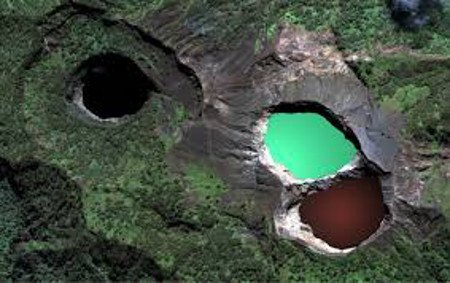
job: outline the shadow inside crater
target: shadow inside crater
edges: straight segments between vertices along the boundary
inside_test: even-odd
[[[111,53],[107,53],[94,56],[82,63],[80,67],[82,87],[82,102],[87,109],[100,118],[104,119],[111,118],[119,118],[126,115],[131,115],[137,113],[143,106],[149,97],[149,91],[158,91],[156,87],[137,65],[130,59],[119,54]]]

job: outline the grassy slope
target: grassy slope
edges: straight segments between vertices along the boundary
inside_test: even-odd
[[[401,280],[405,281],[450,280],[450,246],[449,233],[444,231],[431,242],[413,243],[407,238],[398,237],[398,241],[389,251],[366,250],[338,260],[321,257],[302,250],[288,242],[271,238],[270,222],[260,229],[264,232],[259,240],[251,235],[248,227],[239,220],[228,216],[216,204],[217,198],[226,188],[212,173],[194,164],[183,178],[170,174],[164,161],[165,143],[152,132],[156,127],[173,118],[159,110],[162,102],[157,99],[146,106],[136,119],[116,128],[106,128],[87,125],[66,114],[67,108],[62,98],[64,94],[64,78],[80,62],[92,54],[108,51],[117,51],[150,64],[153,59],[141,44],[129,35],[113,28],[106,28],[99,22],[81,18],[68,23],[70,30],[57,50],[45,57],[28,72],[20,68],[21,62],[31,52],[38,37],[33,29],[34,19],[21,18],[18,25],[1,25],[0,31],[7,39],[0,42],[2,70],[12,68],[13,72],[3,71],[1,79],[3,93],[1,97],[2,106],[2,131],[1,142],[7,146],[0,148],[2,155],[14,160],[28,154],[36,146],[27,135],[32,134],[40,148],[33,155],[66,171],[70,177],[83,185],[83,206],[88,228],[114,240],[141,248],[151,255],[162,268],[168,278],[175,276],[184,280],[223,281],[237,280],[264,281],[328,280],[332,278],[346,281],[369,280]],[[341,48],[348,50],[373,47],[377,42],[414,44],[416,35],[397,31],[386,19],[384,9],[378,1],[359,1],[355,4],[345,4],[332,1],[305,1],[304,7],[289,0],[283,6],[276,1],[265,0],[261,3],[253,1],[209,1],[207,5],[200,5],[198,1],[186,1],[188,10],[185,16],[200,31],[220,42],[245,26],[261,29],[263,34],[272,34],[274,26],[281,19],[319,29],[333,28],[338,34]],[[113,17],[125,17],[138,23],[146,14],[161,6],[163,1],[135,1],[119,1],[109,12]],[[16,22],[16,15],[38,18],[52,7],[50,0],[41,6],[30,1],[11,9],[9,5],[0,6],[2,11],[10,14],[5,20]],[[427,41],[421,51],[448,54],[443,40],[437,33],[437,41]],[[380,96],[392,96],[403,83],[398,83],[391,87],[373,82],[373,90],[386,89]],[[185,201],[192,193],[197,201],[189,204]],[[8,241],[8,235],[2,234],[2,240]],[[367,80],[376,80],[371,75]],[[217,17],[221,13],[227,17]]]

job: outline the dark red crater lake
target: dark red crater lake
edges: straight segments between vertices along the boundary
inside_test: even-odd
[[[315,236],[323,240],[333,247],[343,249],[357,246],[363,241],[370,237],[379,227],[387,211],[383,202],[383,198],[379,179],[375,177],[366,177],[359,179],[349,179],[343,180],[333,185],[327,190],[308,196],[302,203],[299,210],[302,222],[310,225]]]

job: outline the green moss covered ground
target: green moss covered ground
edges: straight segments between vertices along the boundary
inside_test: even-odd
[[[124,123],[114,127],[88,123],[72,114],[66,102],[67,80],[78,65],[91,55],[108,52],[121,53],[150,68],[159,60],[158,53],[123,25],[108,25],[97,17],[77,15],[66,18],[64,12],[50,20],[46,15],[62,1],[0,1],[0,156],[6,160],[0,170],[0,279],[40,280],[123,280],[244,281],[377,281],[450,281],[450,232],[444,228],[430,239],[418,244],[399,232],[391,248],[361,250],[343,259],[330,259],[309,252],[275,236],[270,218],[251,224],[244,220],[252,210],[252,202],[239,207],[221,204],[220,196],[229,189],[211,170],[201,164],[191,164],[183,174],[174,174],[169,169],[164,157],[175,139],[178,127],[186,116],[180,105],[156,93],[139,114]],[[159,9],[172,8],[183,11],[179,20],[206,38],[219,42],[231,42],[247,30],[259,31],[261,37],[273,36],[278,23],[285,21],[316,30],[330,29],[336,33],[339,47],[346,52],[357,51],[374,52],[375,47],[402,45],[416,49],[417,54],[430,53],[446,56],[450,53],[444,19],[418,33],[403,32],[388,20],[383,1],[184,1],[176,6],[174,1],[84,1],[76,2],[106,9],[105,18],[124,19],[144,29],[147,16]],[[372,62],[357,64],[354,69],[382,103],[388,104],[403,112],[407,119],[406,137],[439,150],[448,144],[449,120],[449,85],[450,63],[446,60],[431,61],[422,57],[412,60],[408,57],[376,55]],[[430,200],[440,203],[448,215],[448,184],[442,175],[442,165],[437,158],[436,165],[424,173],[429,183]],[[49,44],[43,34],[59,23],[64,23],[56,35],[57,45]]]

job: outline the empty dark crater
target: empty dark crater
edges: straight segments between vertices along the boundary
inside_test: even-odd
[[[384,204],[381,183],[378,177],[372,176],[368,176],[357,179],[346,179],[339,181],[332,185],[326,190],[311,195],[302,201],[299,211],[302,222],[308,224],[312,229],[315,236],[323,240],[333,247],[341,249],[351,248],[357,246],[367,239],[379,229],[382,221],[388,213],[387,206]]]
[[[137,113],[143,106],[149,97],[149,92],[158,90],[152,82],[133,60],[121,55],[112,53],[108,53],[94,56],[83,62],[80,68],[81,72],[82,98],[82,102],[85,108],[98,117],[102,119],[117,118]]]

